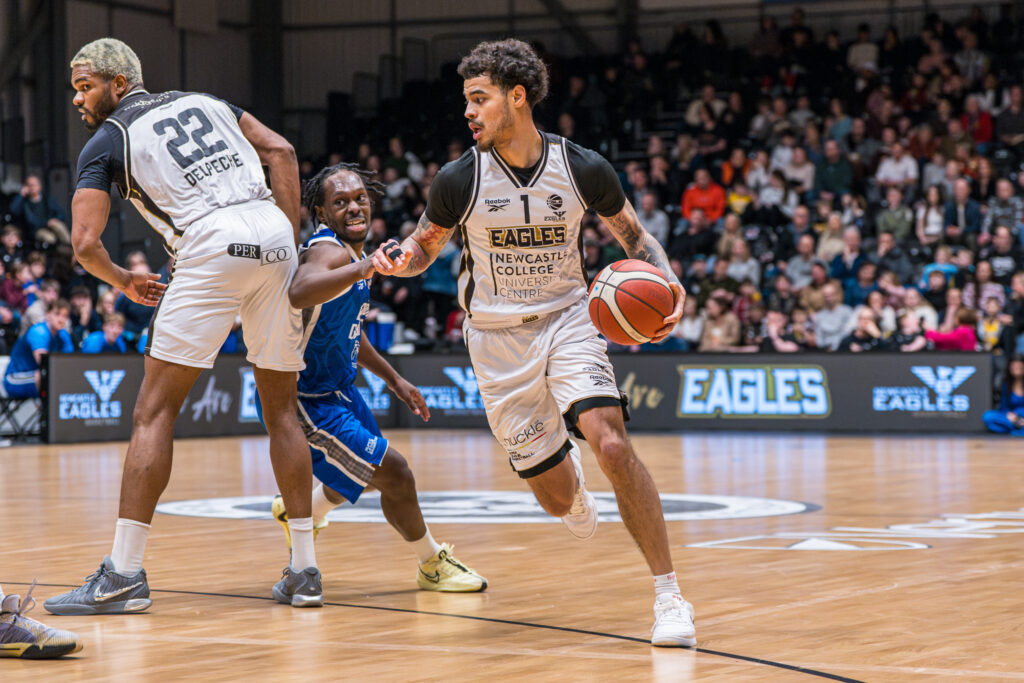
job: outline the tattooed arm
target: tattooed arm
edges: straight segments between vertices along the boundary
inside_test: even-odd
[[[381,245],[372,256],[374,268],[384,276],[413,277],[426,270],[451,238],[454,228],[448,229],[431,222],[424,213],[420,218],[416,230],[398,246],[397,240],[390,240]],[[400,253],[395,252],[400,248]]]
[[[654,237],[643,228],[630,202],[626,201],[619,213],[600,218],[620,243],[630,258],[644,261],[658,268],[666,277],[675,297],[675,306],[673,312],[663,320],[663,326],[651,340],[657,343],[666,338],[681,318],[685,299],[685,291],[669,264],[669,260],[663,248]]]

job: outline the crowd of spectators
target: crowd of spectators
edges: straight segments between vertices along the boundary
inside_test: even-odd
[[[798,7],[782,28],[768,15],[743,47],[731,47],[714,19],[698,29],[680,24],[662,52],[647,52],[638,40],[625,53],[598,60],[564,60],[537,47],[551,67],[551,94],[535,113],[542,127],[604,152],[619,168],[622,185],[646,229],[662,243],[689,295],[683,320],[660,349],[688,351],[771,352],[981,349],[1006,358],[1024,349],[1024,98],[1018,28],[1007,3],[991,24],[979,7],[954,24],[930,14],[917,34],[903,37],[892,27],[878,35],[865,23],[854,36],[816,35]],[[50,312],[68,307],[67,331],[74,350],[137,350],[152,311],[137,307],[117,292],[104,291],[72,263],[64,209],[46,194],[38,177],[29,176],[19,196],[0,204],[10,223],[0,233],[0,343],[10,352],[34,328],[48,327],[47,344],[60,344]],[[409,235],[424,209],[431,182],[441,165],[462,155],[467,140],[457,90],[447,82],[423,85],[432,96],[416,109],[389,102],[333,154],[300,164],[302,178],[345,158],[378,173],[388,189],[375,205],[367,253],[387,238]],[[458,346],[462,317],[455,300],[461,245],[457,234],[430,268],[416,279],[374,279],[370,324],[380,310],[397,314],[396,341],[430,349]],[[582,226],[584,265],[591,276],[626,254],[596,216],[589,213]],[[316,228],[304,213],[303,236]]]

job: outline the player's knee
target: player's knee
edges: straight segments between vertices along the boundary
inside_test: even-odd
[[[615,432],[609,432],[602,435],[598,441],[596,452],[597,458],[603,472],[611,479],[624,472],[631,466],[635,455],[625,435]]]
[[[372,484],[380,490],[391,492],[415,492],[415,479],[412,471],[404,457],[396,451],[389,449],[373,477]]]

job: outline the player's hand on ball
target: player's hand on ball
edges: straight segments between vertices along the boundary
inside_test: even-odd
[[[382,244],[372,255],[373,263],[375,270],[383,275],[390,275],[402,269],[405,265],[408,259],[408,253],[402,250],[398,241],[394,239],[390,239]]]
[[[669,286],[675,297],[675,303],[674,308],[671,314],[663,319],[664,324],[650,341],[653,343],[658,343],[664,340],[668,336],[678,323],[682,316],[686,295],[685,291],[679,283],[670,281]]]
[[[153,273],[141,273],[131,272],[128,285],[123,289],[124,293],[131,301],[148,306],[156,306],[167,288],[166,284],[159,282],[160,275]]]
[[[394,386],[389,387],[395,395],[407,405],[412,410],[414,414],[419,415],[425,422],[430,420],[430,412],[418,388],[400,376]]]

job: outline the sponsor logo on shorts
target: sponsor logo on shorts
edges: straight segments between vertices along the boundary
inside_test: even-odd
[[[377,444],[378,440],[377,436],[373,436],[367,441],[364,451],[369,455],[373,454]]]
[[[537,226],[520,226],[488,229],[489,244],[492,248],[503,249],[522,249],[543,248],[557,246],[565,246],[567,230],[565,225],[545,226],[535,225]]]
[[[523,315],[522,320],[523,324],[531,322],[538,320],[540,316],[536,314],[524,316]]]
[[[532,445],[546,435],[545,423],[539,419],[509,436],[503,437],[502,442],[512,459],[516,461],[527,459],[535,454]]]
[[[557,524],[561,521],[547,514],[529,491],[422,491],[418,492],[418,500],[427,523],[510,524],[532,523]],[[667,521],[703,521],[771,517],[817,511],[819,507],[809,503],[779,499],[736,496],[660,493],[664,516]],[[268,496],[246,496],[248,497],[200,499],[161,503],[156,508],[157,513],[208,518],[239,519],[271,519],[272,498]],[[332,522],[367,523],[388,523],[380,509],[380,492],[368,491],[355,504],[338,507],[329,513],[327,519]],[[601,522],[615,523],[622,522],[613,492],[593,492]]]
[[[259,260],[261,257],[261,249],[260,245],[252,244],[232,243],[227,246],[227,252],[229,256]]]
[[[264,249],[261,258],[261,265],[273,264],[275,263],[286,262],[291,259],[292,249],[288,246],[280,246],[274,248]]]

